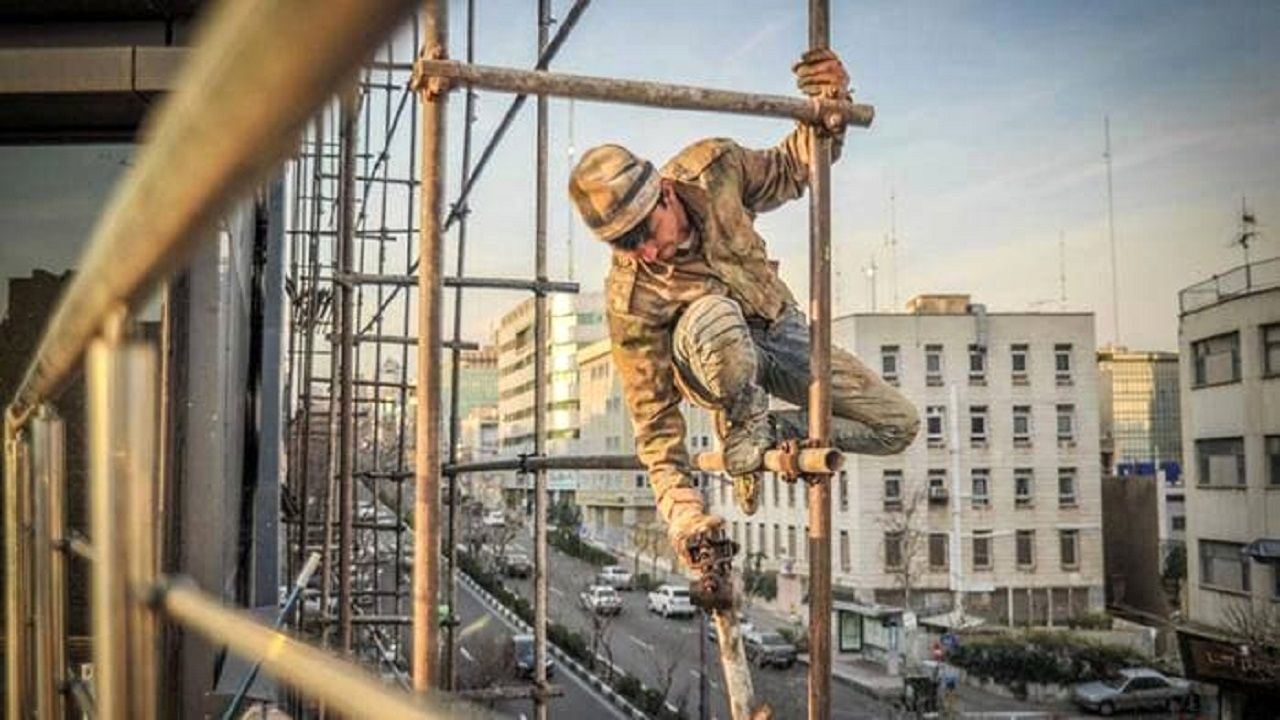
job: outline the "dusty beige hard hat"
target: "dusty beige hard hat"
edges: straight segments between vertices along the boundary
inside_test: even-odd
[[[584,221],[598,238],[606,242],[612,242],[643,220],[656,205],[660,194],[660,184],[658,174],[650,162],[640,159],[619,145],[607,144],[588,150],[571,173],[569,184],[569,194]]]

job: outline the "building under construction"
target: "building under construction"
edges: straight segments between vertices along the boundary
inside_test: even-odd
[[[810,168],[810,439],[766,456],[767,467],[806,481],[809,498],[809,718],[831,716],[831,477],[840,460],[830,445],[830,147],[822,127],[870,125],[873,109],[860,104],[555,73],[553,60],[584,12],[609,12],[577,0],[556,10],[541,0],[527,22],[540,50],[524,69],[476,65],[473,2],[279,1],[83,2],[11,3],[0,15],[10,25],[0,57],[0,138],[9,143],[138,143],[77,258],[73,277],[31,279],[53,286],[26,314],[28,341],[5,350],[5,499],[5,717],[228,717],[266,705],[289,716],[452,717],[533,710],[538,718],[605,715],[557,708],[577,691],[546,675],[553,656],[578,673],[548,636],[548,474],[584,470],[644,470],[632,455],[573,456],[550,452],[547,410],[549,295],[578,293],[578,284],[548,273],[548,97],[752,115],[808,124],[817,150]],[[531,499],[532,608],[526,621],[533,651],[528,681],[467,686],[458,667],[459,582],[470,583],[461,539],[472,477],[483,472],[523,477]],[[462,451],[461,373],[467,364],[488,362],[461,326],[466,297],[479,291],[532,298],[530,433],[522,452],[482,460]],[[520,112],[536,112],[534,264],[526,277],[479,277],[467,271],[468,198]],[[462,102],[468,119],[479,91],[504,93],[509,108],[490,138],[472,137],[472,123],[446,127],[447,103]],[[757,696],[726,643],[722,687],[733,717],[768,717],[770,697]],[[827,1],[810,0],[791,9],[808,20],[811,47],[829,44]],[[459,144],[463,168],[456,188],[444,184],[447,147]],[[705,472],[724,467],[717,452],[697,458]],[[445,267],[445,240],[453,241],[454,267]],[[722,644],[732,620],[718,609]],[[621,700],[608,714],[640,712]]]

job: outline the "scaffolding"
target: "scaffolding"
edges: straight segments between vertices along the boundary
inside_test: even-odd
[[[548,457],[546,423],[547,294],[578,292],[576,283],[550,280],[547,264],[548,97],[796,119],[809,125],[814,151],[810,171],[810,436],[804,444],[768,452],[764,467],[808,480],[810,582],[809,718],[830,717],[830,479],[842,458],[830,445],[830,141],[822,129],[870,125],[873,108],[845,101],[804,99],[554,73],[546,70],[590,1],[574,0],[552,37],[551,0],[539,0],[536,24],[538,57],[531,71],[474,65],[474,2],[467,2],[465,63],[448,59],[446,2],[430,0],[409,31],[414,57],[398,57],[392,33],[416,2],[377,3],[331,0],[321,9],[297,0],[265,4],[236,0],[219,7],[134,167],[103,217],[6,416],[6,561],[7,584],[8,717],[56,717],[69,699],[87,703],[83,686],[66,682],[65,563],[69,554],[92,561],[96,714],[104,718],[155,717],[160,691],[156,684],[158,626],[163,619],[194,630],[254,661],[298,693],[288,703],[295,716],[328,711],[355,717],[434,717],[478,712],[456,697],[530,697],[539,719],[558,690],[547,682],[547,470],[644,469],[634,456]],[[131,322],[132,312],[206,241],[209,222],[289,158],[289,348],[285,379],[290,460],[282,512],[287,528],[286,577],[293,578],[319,553],[319,591],[315,603],[303,597],[285,633],[260,624],[187,583],[158,573],[156,516],[165,399],[157,381],[166,369]],[[534,680],[532,686],[489,693],[461,692],[456,685],[453,584],[460,477],[490,470],[533,475]],[[463,290],[478,288],[532,293],[534,302],[534,447],[531,455],[472,463],[458,458],[460,369],[468,344],[461,335]],[[469,195],[529,94],[536,96],[534,269],[532,279],[468,277],[465,265]],[[51,400],[83,364],[89,392],[91,520],[86,542],[64,526],[61,424]],[[457,198],[444,212],[447,96],[460,87],[465,94],[461,181]],[[476,89],[518,93],[472,167],[472,126]],[[828,0],[809,0],[809,45],[824,49],[829,41]],[[442,349],[451,351],[448,425],[441,423]],[[444,276],[444,234],[457,226],[455,275]],[[356,666],[380,666],[402,685],[398,693]],[[720,472],[724,459],[713,451],[694,458],[699,470]],[[451,338],[443,334],[445,287],[454,288]],[[295,28],[290,43],[278,42],[278,27]],[[407,144],[407,162],[392,151]]]

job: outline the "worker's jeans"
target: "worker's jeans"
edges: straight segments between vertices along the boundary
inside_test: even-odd
[[[773,323],[746,321],[732,299],[710,295],[693,302],[677,324],[673,338],[674,360],[682,387],[693,402],[733,417],[764,412],[759,401],[763,391],[803,408],[808,404],[810,342],[807,320],[793,304]],[[904,450],[916,436],[920,422],[917,410],[895,387],[889,385],[848,351],[833,346],[831,361],[832,443],[845,452],[876,455],[896,454]]]

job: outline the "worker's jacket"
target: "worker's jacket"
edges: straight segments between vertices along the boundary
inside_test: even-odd
[[[809,136],[802,126],[773,148],[758,150],[744,148],[727,139],[705,139],[687,147],[665,165],[661,175],[671,179],[697,233],[692,246],[680,252],[670,263],[650,263],[615,252],[606,283],[607,311],[613,354],[633,421],[638,458],[646,465],[659,507],[664,509],[663,496],[670,487],[687,487],[690,464],[684,441],[686,431],[672,357],[672,330],[687,304],[706,294],[727,295],[739,303],[748,321],[773,322],[795,298],[770,265],[764,240],[754,229],[754,216],[802,195],[808,183]],[[833,160],[841,143],[833,142]]]

